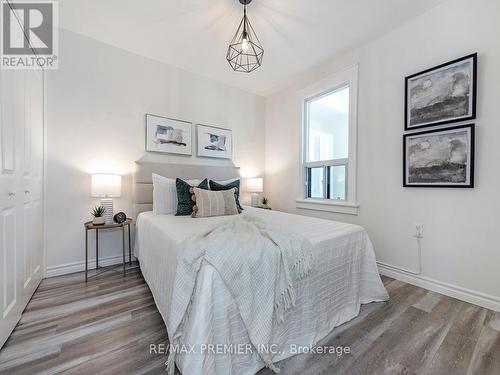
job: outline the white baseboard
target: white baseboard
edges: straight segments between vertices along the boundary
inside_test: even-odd
[[[414,285],[432,291],[454,298],[492,310],[500,312],[500,298],[490,295],[467,289],[454,285],[446,283],[420,275],[409,274],[388,268],[378,264],[378,267],[380,274]]]
[[[425,276],[409,274],[403,272],[388,268],[382,265],[378,265],[380,274],[435,292],[489,309],[500,312],[500,298],[494,296],[471,290],[436,280]],[[46,277],[51,277],[83,271],[85,270],[85,261],[71,263],[47,267],[46,273]],[[100,258],[99,263],[103,266],[108,266],[122,263],[122,255]],[[95,260],[89,260],[89,269],[95,269]]]
[[[63,275],[77,272],[81,272],[85,270],[85,261],[79,261],[81,262],[76,262],[53,266],[47,267],[46,272],[46,277],[51,277]],[[123,255],[117,255],[115,256],[111,256],[99,258],[99,266],[108,266],[117,264],[121,264],[123,261]],[[96,263],[94,259],[88,261],[88,269],[95,269]],[[126,256],[126,260],[128,263],[128,253]],[[134,261],[136,257],[132,256],[132,261]]]

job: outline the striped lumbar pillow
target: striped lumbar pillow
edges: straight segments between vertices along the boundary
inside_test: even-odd
[[[240,184],[240,179],[236,179],[232,181],[224,181],[218,182],[211,180],[209,182],[210,190],[216,191],[227,190],[232,189],[230,188],[235,188],[235,196],[236,204],[239,210],[243,210],[243,208],[240,204],[239,200]]]
[[[193,199],[195,203],[193,210],[192,217],[205,217],[229,215],[234,215],[239,213],[235,198],[235,189],[220,191],[210,191],[194,187],[192,189],[194,194]]]

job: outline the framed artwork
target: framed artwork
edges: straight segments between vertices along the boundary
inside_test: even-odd
[[[197,156],[219,158],[232,159],[232,130],[214,127],[198,124],[197,127]]]
[[[477,65],[477,54],[473,54],[410,76],[405,78],[405,130],[433,126],[467,120],[476,119]]]
[[[146,114],[146,151],[151,152],[169,153],[187,155],[192,155],[192,123],[185,121],[168,118],[150,114]]]
[[[404,153],[403,158],[403,167],[404,187],[427,187],[450,188],[474,188],[474,123],[442,129],[439,129],[404,135],[403,140]]]

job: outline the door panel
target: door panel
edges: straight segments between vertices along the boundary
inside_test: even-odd
[[[32,210],[30,202],[24,204],[23,216],[24,224],[22,228],[24,233],[23,238],[23,259],[24,269],[23,276],[24,274],[23,283],[23,287],[24,289],[28,288],[32,275],[32,254],[31,256],[32,248],[32,241],[28,231],[27,233],[25,228],[29,228],[31,224],[31,212]]]
[[[10,311],[15,304],[16,300],[16,221],[15,208],[13,207],[2,210],[0,217],[0,243],[2,256],[3,270],[3,278],[1,279],[3,292],[3,297],[1,314],[3,318],[7,317]]]
[[[14,71],[3,71],[1,78],[0,83],[4,89],[0,91],[0,99],[2,103],[1,119],[0,124],[0,158],[1,172],[3,175],[8,174],[14,174],[15,170],[16,154],[15,142],[16,138],[15,111],[14,112],[16,95],[12,95],[15,87],[15,78]],[[9,92],[9,88],[13,90]]]
[[[23,147],[24,153],[23,162],[24,176],[30,176],[31,172],[30,164],[31,164],[31,102],[31,98],[32,82],[33,80],[32,75],[33,73],[29,71],[24,72],[24,119],[25,117],[24,126],[24,133],[23,137],[24,143]]]
[[[43,169],[44,137],[43,127],[44,121],[44,88],[43,75],[36,72],[34,72],[34,83],[32,84],[30,102],[31,100],[31,111],[30,113],[31,119],[31,172],[32,178],[37,179],[36,185],[42,186],[41,183]]]
[[[43,217],[42,204],[40,200],[34,200],[33,203],[33,213],[32,218],[34,223],[32,227],[33,228],[32,247],[33,251],[32,262],[32,276],[35,281],[40,280],[42,276],[43,247],[43,226],[35,223],[43,223]]]

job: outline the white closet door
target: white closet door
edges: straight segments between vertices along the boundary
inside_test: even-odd
[[[0,347],[5,342],[39,283],[42,277],[43,241],[43,212],[42,195],[43,191],[44,103],[43,73],[37,71],[3,70],[0,74]]]
[[[20,75],[18,71],[0,71],[0,93],[1,109],[0,126],[0,320],[0,343],[4,340],[17,321],[16,307],[19,272],[18,262],[20,255],[18,239],[19,206],[18,187],[18,179],[20,172],[20,154],[19,125],[23,120],[19,118],[20,113],[18,113],[19,101],[22,96],[18,82]]]
[[[24,273],[22,286],[24,299],[29,299],[41,280],[42,276],[43,242],[43,231],[42,198],[43,184],[42,180],[43,170],[43,142],[44,138],[43,129],[44,112],[43,101],[43,74],[38,71],[30,70],[25,72],[24,113],[25,117],[23,139],[23,161],[22,176],[19,187],[22,200],[23,222],[18,235],[24,242],[23,250],[24,258]]]
[[[30,112],[30,129],[29,133],[30,141],[30,155],[29,168],[25,175],[25,183],[24,187],[25,201],[31,205],[31,221],[29,229],[25,227],[26,232],[31,232],[30,234],[32,241],[31,248],[31,278],[32,283],[31,290],[37,287],[43,275],[42,262],[43,264],[43,178],[44,156],[44,74],[40,71],[27,71],[31,76],[29,80]]]

